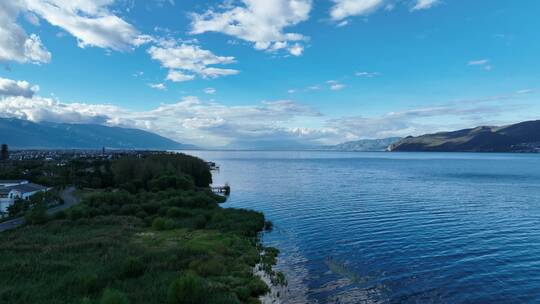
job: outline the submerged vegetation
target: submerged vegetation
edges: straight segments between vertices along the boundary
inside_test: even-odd
[[[78,181],[84,183],[93,179],[97,170],[107,178],[94,182],[101,185],[96,191],[85,190],[81,203],[63,212],[44,218],[38,204],[31,208],[32,224],[0,234],[0,259],[0,303],[171,303],[259,303],[258,297],[268,292],[268,286],[252,272],[255,265],[260,264],[280,282],[284,277],[271,271],[278,250],[261,248],[257,234],[266,226],[263,214],[253,211],[221,208],[218,204],[225,199],[207,190],[212,178],[208,167],[202,160],[186,155],[159,154],[140,158],[123,158],[109,163],[100,161],[99,166],[88,162],[90,177],[78,175]]]

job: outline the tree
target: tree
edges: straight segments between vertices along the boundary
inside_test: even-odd
[[[8,160],[9,158],[8,145],[6,144],[2,144],[1,146],[0,159],[3,160]]]

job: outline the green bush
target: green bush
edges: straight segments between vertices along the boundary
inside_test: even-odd
[[[262,296],[270,291],[268,286],[261,280],[259,279],[255,279],[250,282],[248,286],[251,292],[251,296],[256,297]]]
[[[169,304],[203,304],[207,303],[208,293],[208,289],[204,280],[197,276],[192,274],[186,274],[174,281],[170,286],[168,291],[167,302]]]
[[[209,299],[208,304],[238,304],[242,303],[233,295],[231,294],[218,294],[214,295]]]
[[[214,276],[218,276],[224,273],[225,271],[225,267],[223,261],[218,260],[218,259],[213,258],[209,260],[204,260],[198,261],[189,266],[191,267],[190,268],[197,272],[200,275],[204,277]]]
[[[92,301],[89,299],[91,298],[85,297],[81,300],[81,304],[92,304]]]
[[[131,278],[138,277],[144,274],[145,270],[145,265],[140,258],[133,257],[129,257],[122,263],[121,270],[122,276],[126,277],[127,278]]]
[[[168,217],[176,218],[181,217],[186,217],[191,215],[190,213],[180,208],[176,207],[172,207],[168,209],[167,214]]]
[[[100,282],[97,275],[93,273],[80,273],[78,279],[78,285],[80,289],[83,294],[91,294],[96,292],[99,291],[100,287]]]
[[[149,214],[156,214],[160,208],[161,206],[162,205],[156,202],[150,202],[142,205],[143,210]]]
[[[32,206],[30,210],[26,212],[25,218],[26,222],[31,225],[36,225],[43,224],[48,221],[47,209],[46,205],[43,203],[37,203],[33,206]]]
[[[169,219],[162,218],[158,217],[159,218],[155,218],[152,223],[152,228],[155,230],[161,231],[164,230],[170,230],[175,228],[175,222]]]
[[[119,291],[112,289],[106,289],[103,294],[101,298],[99,303],[102,304],[129,304],[129,300],[125,294]]]

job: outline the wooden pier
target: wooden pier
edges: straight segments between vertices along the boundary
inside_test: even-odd
[[[230,195],[230,193],[231,189],[229,185],[224,185],[226,186],[222,186],[210,187],[212,192],[226,195]]]

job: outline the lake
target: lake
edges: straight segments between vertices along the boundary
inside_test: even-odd
[[[540,155],[526,154],[408,153],[278,152],[253,152],[187,151],[206,160],[217,162],[222,168],[214,174],[215,184],[231,183],[232,193],[225,206],[261,210],[275,225],[273,232],[264,234],[264,243],[279,248],[281,252],[277,268],[285,273],[289,282],[289,291],[284,297],[284,303],[540,303]]]

